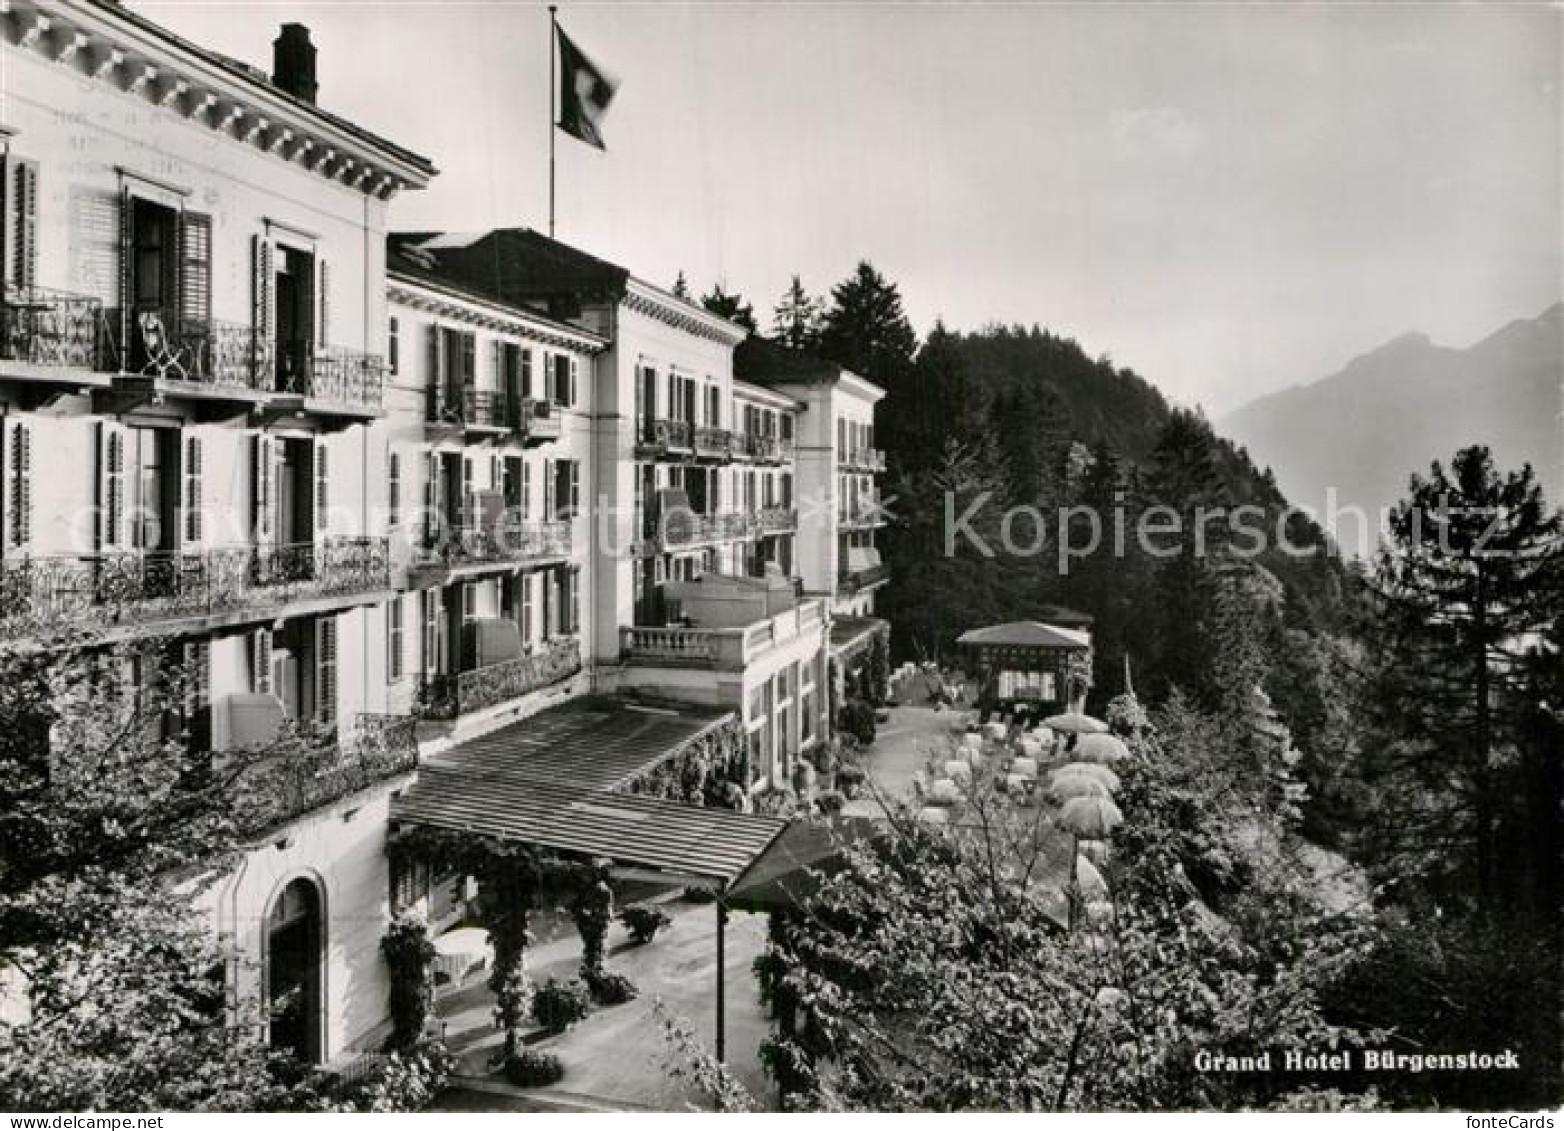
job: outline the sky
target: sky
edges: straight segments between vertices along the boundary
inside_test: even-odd
[[[579,47],[621,83],[603,126],[608,153],[557,135],[558,237],[668,286],[682,269],[697,292],[718,281],[752,301],[763,323],[794,272],[821,294],[867,258],[898,285],[915,328],[1035,322],[1144,375],[1174,400],[1218,416],[1263,393],[1329,375],[1355,356],[1409,331],[1464,347],[1516,318],[1535,316],[1561,297],[1564,9],[1504,4],[1234,5],[563,3],[558,18]],[[270,70],[271,42],[283,20],[307,23],[319,49],[320,104],[433,159],[442,172],[431,187],[393,200],[392,228],[474,230],[505,223],[547,229],[549,21],[541,4],[396,1],[287,4],[133,0],[135,9],[190,39]]]

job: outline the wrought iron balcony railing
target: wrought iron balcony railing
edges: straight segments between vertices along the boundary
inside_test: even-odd
[[[378,355],[337,346],[314,347],[305,364],[303,388],[295,389],[318,401],[378,411],[383,403],[385,372],[385,361]]]
[[[351,732],[339,743],[295,742],[296,749],[256,763],[242,772],[235,800],[236,821],[243,832],[253,834],[272,828],[376,783],[412,771],[417,765],[416,720],[411,716],[359,714]]]
[[[215,615],[251,608],[269,608],[301,599],[348,595],[390,588],[389,547],[386,538],[335,538],[316,543],[208,548],[190,551],[28,556],[0,561],[0,639],[14,639],[53,629],[69,627],[101,628]]]
[[[462,672],[429,674],[420,678],[417,697],[419,715],[429,719],[449,720],[512,700],[562,681],[581,670],[580,641],[572,636],[557,638],[548,642],[536,653]]]
[[[876,472],[884,472],[886,465],[883,451],[872,448],[848,449],[839,455],[839,462],[846,468],[863,471]]]
[[[0,359],[42,366],[96,370],[99,366],[100,351],[106,322],[102,303],[94,298],[37,286],[21,287],[7,284],[0,296]]]
[[[694,451],[697,456],[726,459],[731,457],[734,437],[733,433],[719,427],[699,426],[694,429]]]
[[[260,345],[252,326],[212,319],[179,318],[173,311],[152,310],[132,313],[113,310],[104,318],[104,367],[116,373],[146,376],[222,389],[264,392],[269,388],[265,367],[258,362]]]
[[[643,538],[663,548],[669,548],[750,537],[759,529],[758,516],[745,512],[725,512],[714,514],[701,514],[685,509],[672,509],[659,517],[648,516],[643,527]]]
[[[487,526],[472,524],[445,526],[434,524],[426,529],[423,541],[415,551],[414,565],[422,567],[512,562],[569,556],[572,545],[572,524],[567,519],[544,522],[526,522],[516,517],[509,516]]]
[[[512,427],[512,421],[504,394],[496,391],[464,388],[455,394],[439,388],[428,390],[428,419],[431,423],[452,424],[468,427],[501,429]]]
[[[692,451],[694,442],[694,430],[688,422],[671,420],[642,418],[637,445],[644,450],[654,453],[673,450]]]
[[[514,424],[515,428],[529,441],[538,442],[557,439],[562,435],[563,419],[560,403],[549,399],[528,397],[521,400]]]

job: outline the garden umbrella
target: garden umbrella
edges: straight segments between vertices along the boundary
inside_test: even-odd
[[[1079,855],[1075,862],[1075,881],[1080,890],[1081,898],[1089,905],[1094,902],[1108,899],[1109,892],[1106,882],[1098,868],[1090,861]]]
[[[1049,793],[1057,801],[1063,803],[1079,797],[1109,797],[1109,789],[1098,779],[1082,775],[1056,775],[1050,782]]]
[[[1092,840],[1106,839],[1123,820],[1122,814],[1110,797],[1077,797],[1065,802],[1058,819],[1059,827],[1081,839]]]
[[[1080,734],[1071,753],[1079,761],[1109,764],[1128,758],[1131,753],[1124,742],[1115,735],[1099,733]]]
[[[1101,782],[1110,792],[1117,791],[1121,785],[1119,777],[1106,766],[1092,762],[1071,762],[1053,771],[1050,777],[1051,782],[1061,777],[1081,777],[1088,778]]]
[[[1109,728],[1107,724],[1093,717],[1077,712],[1070,712],[1049,717],[1043,721],[1045,725],[1056,732],[1079,735],[1108,733]]]

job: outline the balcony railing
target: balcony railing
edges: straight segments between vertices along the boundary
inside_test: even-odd
[[[435,526],[426,531],[422,545],[416,550],[414,565],[421,567],[441,566],[454,567],[470,564],[521,562],[534,559],[569,556],[572,545],[572,524],[567,520],[543,522],[527,522],[508,517],[489,525]]]
[[[430,389],[428,400],[428,418],[430,422],[496,429],[511,427],[511,422],[505,397],[501,392],[464,388],[453,396],[443,389]]]
[[[511,700],[560,682],[581,669],[580,642],[574,637],[562,637],[547,643],[536,653],[458,673],[438,673],[422,677],[418,689],[418,711],[424,718],[449,720]]]
[[[647,517],[642,535],[646,540],[666,549],[750,537],[758,530],[758,517],[747,512],[725,512],[707,515],[683,509],[673,509],[659,518]]]
[[[103,304],[97,299],[42,287],[20,287],[7,284],[0,298],[0,359],[42,366],[97,370],[105,321]]]
[[[235,800],[236,821],[243,832],[253,834],[268,829],[386,779],[412,771],[417,765],[416,720],[410,716],[359,714],[351,733],[339,743],[315,745],[303,743],[298,753],[266,759],[243,771]]]
[[[873,472],[884,472],[886,465],[883,451],[872,448],[849,449],[838,458],[843,466],[850,469]]]
[[[693,427],[686,421],[641,418],[638,446],[644,450],[655,453],[672,450],[693,451]]]
[[[805,600],[788,610],[745,626],[724,628],[710,628],[679,626],[629,626],[621,628],[621,652],[626,663],[653,666],[706,668],[728,671],[741,671],[768,650],[789,642],[824,624],[824,612],[819,600]]]
[[[279,344],[279,391],[300,394],[321,402],[378,412],[383,402],[385,371],[385,361],[378,355],[337,346],[317,346],[307,340]]]
[[[514,424],[527,440],[536,442],[557,439],[562,435],[563,420],[560,403],[544,398],[522,398]]]
[[[348,595],[390,588],[388,539],[381,538],[334,538],[318,543],[210,548],[190,551],[31,556],[0,561],[0,639],[11,639],[63,627],[100,628],[215,615],[251,608],[268,608],[302,599]]]
[[[880,564],[856,570],[843,570],[838,573],[838,590],[846,594],[852,594],[887,581],[890,576],[889,566]]]
[[[179,318],[165,311],[122,312],[112,310],[104,323],[104,366],[114,372],[185,382],[218,389],[264,392],[268,389],[267,368],[260,363],[258,340],[251,326],[214,319]]]
[[[708,426],[699,426],[694,429],[694,451],[697,456],[724,459],[731,458],[734,438],[734,434],[725,429]]]
[[[768,507],[758,512],[758,526],[760,530],[767,533],[782,532],[796,529],[798,524],[798,513],[795,509],[780,507]]]
[[[887,520],[886,514],[878,502],[878,501],[859,502],[855,505],[840,506],[838,510],[838,524],[844,527],[884,526]]]

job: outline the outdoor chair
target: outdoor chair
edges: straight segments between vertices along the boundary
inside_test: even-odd
[[[159,378],[189,380],[189,372],[186,366],[187,352],[171,343],[160,314],[153,312],[143,312],[136,317],[147,361],[142,371]]]

